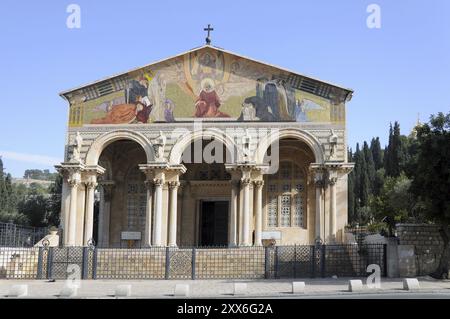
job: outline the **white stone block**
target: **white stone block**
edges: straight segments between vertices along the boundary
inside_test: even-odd
[[[362,291],[363,289],[363,285],[362,280],[349,280],[348,290],[349,292],[353,292]]]
[[[118,285],[115,290],[115,296],[118,297],[129,297],[131,294],[131,285]]]
[[[28,294],[28,285],[13,285],[10,289],[8,296],[11,297],[26,297]]]
[[[245,295],[247,292],[247,284],[245,283],[234,283],[234,290],[233,294],[236,295]]]
[[[295,294],[304,293],[305,287],[305,282],[292,282],[292,293]]]
[[[175,287],[174,292],[174,296],[179,297],[188,297],[189,295],[189,285],[187,284],[176,284]]]
[[[406,290],[415,290],[420,289],[420,287],[418,279],[414,278],[406,278],[404,279],[403,280],[403,289]]]
[[[76,285],[71,284],[73,283],[66,283],[63,287],[60,292],[59,297],[66,298],[76,297],[78,292],[78,288],[80,288]]]

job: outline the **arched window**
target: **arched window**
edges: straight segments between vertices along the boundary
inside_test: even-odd
[[[301,227],[306,228],[306,177],[303,171],[297,164],[289,161],[282,161],[280,165],[278,172],[268,176],[268,181],[266,189],[267,206],[267,227]]]
[[[138,167],[134,167],[129,170],[127,175],[126,182],[126,191],[127,199],[126,197],[127,211],[127,231],[139,231],[142,235],[145,229],[146,205],[146,190],[144,182],[145,180],[145,175],[140,171]]]

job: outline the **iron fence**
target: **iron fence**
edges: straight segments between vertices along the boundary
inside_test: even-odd
[[[240,247],[232,248],[224,247],[192,248],[155,247],[140,249],[116,248],[72,247],[6,248],[0,248],[0,277],[10,279],[65,279],[69,276],[85,279],[264,279],[330,277],[335,275],[341,277],[359,277],[367,275],[367,266],[373,264],[379,265],[382,276],[386,276],[386,246],[382,244],[368,244],[366,245],[306,245],[263,247]]]
[[[48,234],[48,229],[45,227],[32,227],[22,226],[11,223],[0,223],[0,247],[31,247],[35,245],[41,239]]]

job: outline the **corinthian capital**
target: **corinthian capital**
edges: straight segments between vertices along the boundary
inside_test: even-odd
[[[153,180],[154,184],[156,187],[160,187],[164,185],[164,179],[160,178],[157,178]]]
[[[167,183],[169,184],[168,185],[170,189],[175,189],[179,187],[180,186],[180,182],[176,181],[171,181]]]
[[[254,181],[255,186],[258,188],[262,187],[264,185],[264,181],[262,180],[258,180]]]

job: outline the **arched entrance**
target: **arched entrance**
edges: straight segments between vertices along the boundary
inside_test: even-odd
[[[99,189],[100,193],[99,200],[98,235],[98,244],[102,247],[141,247],[145,230],[146,216],[147,194],[145,182],[146,178],[144,173],[139,168],[139,164],[147,163],[147,155],[145,150],[140,144],[135,141],[127,139],[119,139],[108,144],[102,151],[99,156],[99,163],[106,169],[104,174],[98,178]]]
[[[184,246],[224,246],[228,245],[231,185],[230,184],[230,176],[225,167],[225,162],[230,155],[225,145],[220,141],[213,139],[197,139],[187,146],[183,151],[180,159],[182,164],[186,167],[186,173],[180,177],[182,188],[180,203],[179,230],[179,245]]]
[[[264,176],[263,203],[263,228],[264,232],[273,234],[282,244],[296,244],[300,243],[309,244],[314,242],[315,236],[315,186],[309,169],[311,164],[316,162],[316,158],[313,150],[305,141],[295,137],[286,136],[281,138],[271,145],[268,148],[264,155],[264,161],[267,162],[267,157],[271,157],[272,161],[277,158],[277,162],[272,162],[271,165],[276,167],[271,173]]]

